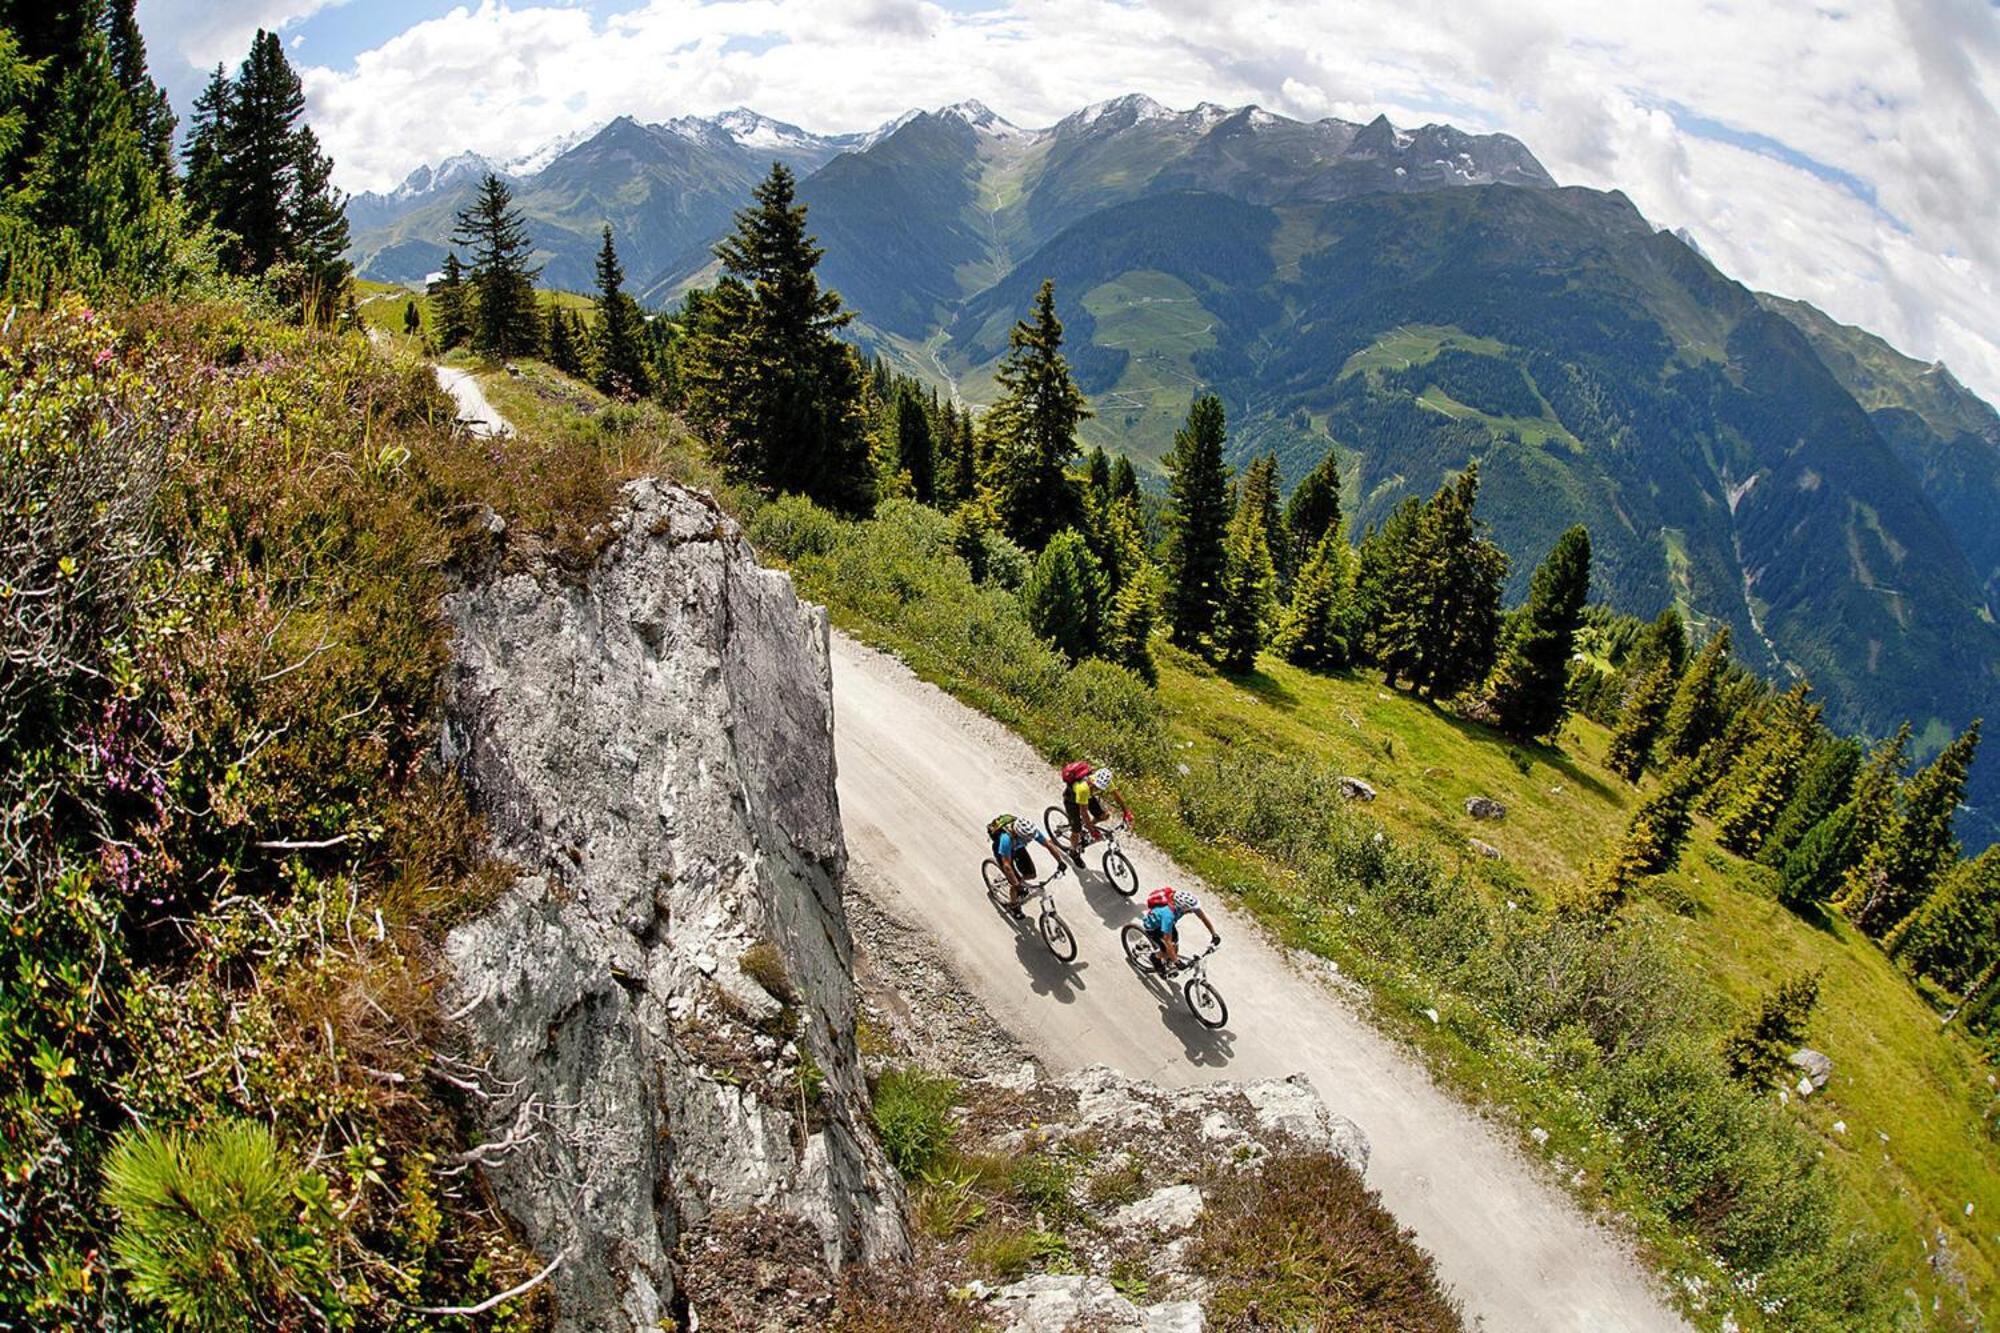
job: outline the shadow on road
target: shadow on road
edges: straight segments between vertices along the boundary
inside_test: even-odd
[[[1198,1021],[1186,1006],[1178,979],[1163,978],[1149,969],[1133,966],[1128,961],[1128,967],[1160,1006],[1163,1026],[1182,1043],[1183,1054],[1189,1063],[1199,1067],[1222,1068],[1233,1059],[1235,1036],[1228,1028],[1210,1029]]]
[[[1143,905],[1143,898],[1137,894],[1127,897],[1119,893],[1109,878],[1099,868],[1087,866],[1072,870],[1081,891],[1080,896],[1105,925],[1117,929],[1137,918]]]
[[[1028,976],[1031,988],[1037,994],[1050,996],[1060,1003],[1071,1004],[1086,987],[1081,975],[1090,966],[1085,962],[1063,963],[1052,955],[1036,931],[1035,923],[1031,918],[1016,930],[1015,950],[1017,957]]]

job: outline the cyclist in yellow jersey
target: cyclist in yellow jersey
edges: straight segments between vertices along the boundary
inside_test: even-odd
[[[1128,826],[1132,823],[1132,814],[1120,791],[1114,785],[1114,775],[1108,767],[1102,766],[1072,780],[1066,771],[1063,796],[1064,809],[1069,823],[1072,858],[1080,858],[1087,839],[1093,842],[1103,835],[1098,822],[1106,817],[1102,799],[1108,795],[1117,805],[1124,823]]]

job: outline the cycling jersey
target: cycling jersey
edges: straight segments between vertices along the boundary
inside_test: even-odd
[[[1177,937],[1177,916],[1171,907],[1161,906],[1147,911],[1142,919],[1145,930],[1157,937]]]

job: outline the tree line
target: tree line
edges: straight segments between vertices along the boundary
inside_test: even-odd
[[[219,65],[196,103],[177,163],[174,145],[177,120],[149,70],[132,0],[0,0],[0,278],[12,298],[46,302],[61,290],[137,295],[191,286],[209,275],[249,279],[303,320],[326,324],[352,304],[345,199],[331,183],[332,163],[304,118],[303,90],[276,34],[259,30],[234,76]]]

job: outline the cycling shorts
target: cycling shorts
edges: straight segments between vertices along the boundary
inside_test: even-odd
[[[1036,868],[1026,841],[1017,840],[1009,830],[1001,834],[995,839],[994,848],[996,859],[1004,861],[1010,858],[1016,870],[1023,878],[1033,880],[1036,876]]]

